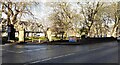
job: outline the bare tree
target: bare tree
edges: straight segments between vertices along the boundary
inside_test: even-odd
[[[108,3],[111,5],[107,5],[104,10],[104,14],[105,12],[104,16],[105,15],[103,19],[103,21],[104,21],[108,22],[106,23],[108,26],[109,22],[113,25],[110,25],[109,24],[109,28],[111,26],[111,28],[108,29],[110,29],[111,35],[111,36],[115,36],[116,34],[116,33],[118,26],[120,23],[119,19],[120,19],[119,11],[119,7],[120,7],[118,2],[111,2],[113,3]]]
[[[14,26],[19,27],[17,28],[20,28],[19,23],[20,21],[21,23],[21,17],[26,14],[29,15],[34,16],[30,10],[32,9],[30,9],[31,7],[34,3],[32,2],[20,2],[22,1],[18,2],[20,1],[16,2],[13,2],[9,0],[8,1],[4,1],[0,2],[2,5],[1,4],[2,8],[2,13],[4,13],[7,17],[6,22],[8,23],[6,23],[9,29],[10,26],[12,28],[8,30],[11,30],[11,33],[8,32],[8,39],[12,39],[11,40],[14,38],[15,40],[15,31]],[[18,29],[18,31],[19,30],[21,29]]]
[[[96,20],[97,19],[95,19],[98,13],[103,5],[103,3],[99,2],[87,2],[83,4],[82,4],[78,2],[78,4],[79,4],[81,8],[81,12],[84,18],[84,27],[88,29],[87,30],[86,34],[89,35],[90,35],[90,31],[92,26]]]
[[[64,36],[65,32],[71,28],[72,28],[73,23],[73,19],[75,19],[78,15],[71,10],[70,5],[71,7],[70,3],[64,2],[59,2],[55,3],[51,3],[55,5],[53,6],[52,4],[53,12],[50,16],[49,18],[53,23],[53,29],[54,27],[53,31],[57,34],[55,35],[59,34],[62,34],[62,40],[63,38],[63,34]]]
[[[120,11],[119,8],[120,10],[120,3],[119,2],[117,3],[113,3],[112,5],[114,9],[115,10],[111,13],[115,14],[113,15],[114,17],[114,23],[113,28],[111,34],[113,36],[117,33],[117,29],[120,23],[119,19],[120,21],[120,13],[119,15]],[[114,33],[115,33],[115,34],[114,35]]]

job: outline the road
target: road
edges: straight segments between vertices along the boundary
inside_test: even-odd
[[[2,41],[1,30],[0,31],[0,65],[2,62],[2,56],[1,58],[2,54],[2,49],[1,51],[2,47]]]
[[[2,41],[1,32],[0,35],[0,45],[2,45]]]
[[[2,46],[2,50],[1,48],[2,54],[2,63],[23,63],[27,64],[42,63],[118,63],[118,42],[116,41],[111,41],[113,42],[99,43],[83,45],[14,45]]]

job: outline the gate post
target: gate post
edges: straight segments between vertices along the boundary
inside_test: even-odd
[[[20,29],[19,32],[19,42],[25,42],[25,29]]]

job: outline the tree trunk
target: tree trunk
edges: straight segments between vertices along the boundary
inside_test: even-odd
[[[112,36],[116,35],[113,33],[116,33],[116,30],[119,24],[119,19],[117,15],[115,18],[115,23],[111,33],[111,37]]]

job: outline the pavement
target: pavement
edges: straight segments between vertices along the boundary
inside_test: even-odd
[[[119,46],[117,41],[110,41],[112,42],[98,43],[100,44],[94,43],[96,44],[78,45],[10,45],[2,46],[2,49],[0,51],[2,51],[2,56],[0,56],[2,58],[2,62],[3,64],[6,63],[22,63],[28,65],[34,64],[47,63],[118,63],[118,55],[119,49],[118,51],[119,47],[118,49]]]

